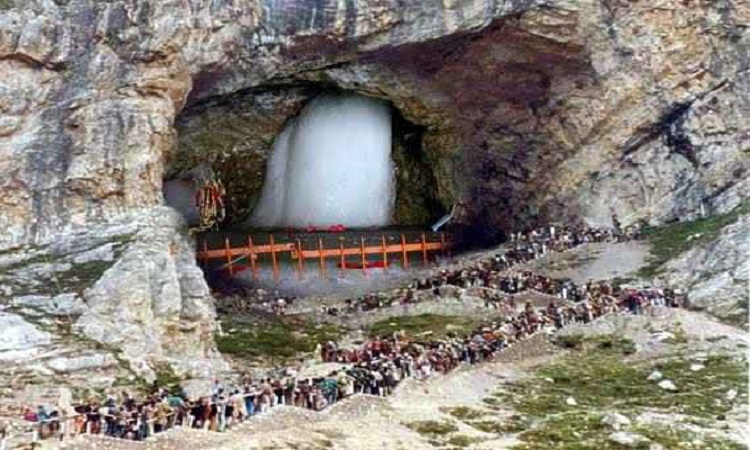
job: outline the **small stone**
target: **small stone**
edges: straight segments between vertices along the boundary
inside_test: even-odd
[[[690,370],[694,372],[700,371],[701,370],[705,368],[705,366],[701,364],[693,364],[690,366]]]
[[[661,389],[670,391],[674,391],[678,390],[674,383],[670,380],[662,380],[662,381],[658,383],[658,385]]]
[[[734,400],[735,399],[737,395],[737,391],[734,389],[730,389],[726,394],[725,398],[730,401]]]
[[[639,434],[630,432],[619,431],[613,433],[609,435],[609,440],[610,440],[624,446],[635,447],[642,443],[649,442],[649,439]]]
[[[657,381],[662,379],[663,377],[662,373],[660,371],[656,370],[654,370],[649,376],[647,379],[650,381]]]
[[[675,339],[675,335],[672,333],[667,331],[663,331],[658,333],[653,337],[658,341],[661,342],[672,339]]]
[[[571,406],[577,406],[578,404],[576,400],[572,397],[568,397],[566,400],[566,404],[570,405]]]
[[[664,446],[660,444],[656,443],[652,443],[649,447],[649,450],[665,450]]]
[[[699,362],[703,362],[707,361],[708,357],[707,353],[697,353],[690,359],[692,359]]]
[[[554,379],[550,378],[544,378],[544,382],[545,381],[549,383],[554,383]]]
[[[601,422],[609,426],[616,431],[620,430],[624,427],[631,424],[630,420],[627,416],[614,412],[616,413],[610,413],[605,415]]]

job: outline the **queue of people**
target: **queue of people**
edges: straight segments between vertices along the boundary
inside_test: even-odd
[[[497,353],[541,331],[552,332],[571,323],[587,323],[604,314],[622,311],[639,314],[654,306],[682,306],[685,300],[679,292],[655,289],[624,289],[606,282],[577,285],[569,280],[556,280],[526,271],[513,271],[515,266],[546,255],[549,251],[563,251],[585,243],[637,238],[640,230],[612,231],[551,226],[524,233],[514,233],[506,250],[486,259],[463,264],[452,270],[439,270],[431,277],[414,280],[407,288],[396,291],[395,297],[381,294],[349,299],[340,314],[363,311],[396,303],[416,302],[420,291],[430,290],[439,297],[448,286],[463,288],[478,288],[489,307],[512,297],[505,296],[532,289],[558,298],[543,308],[536,308],[528,302],[519,313],[512,303],[504,318],[488,322],[464,336],[450,334],[444,339],[416,339],[399,333],[370,341],[354,348],[343,348],[333,342],[321,343],[320,355],[324,362],[340,363],[341,367],[325,376],[303,377],[290,367],[275,377],[256,379],[246,374],[240,380],[225,387],[218,379],[214,381],[210,395],[192,396],[179,387],[154,387],[151,395],[138,402],[126,392],[119,397],[110,396],[104,402],[92,401],[76,406],[72,417],[41,407],[24,411],[23,417],[27,422],[39,424],[40,436],[92,433],[125,439],[140,440],[178,425],[188,427],[221,431],[280,404],[320,410],[354,394],[389,395],[402,380],[409,378],[423,379],[438,373],[445,373],[463,364],[475,364],[492,359]],[[282,313],[285,306],[293,300],[267,302],[271,313]]]
[[[443,296],[443,287],[452,286],[464,289],[473,288],[489,288],[481,292],[487,306],[497,308],[506,300],[502,294],[517,294],[531,289],[547,294],[559,296],[564,300],[581,301],[585,296],[585,290],[577,289],[566,280],[555,280],[525,271],[510,274],[506,273],[519,265],[541,258],[552,252],[566,251],[588,243],[619,242],[641,238],[641,227],[637,225],[621,230],[615,215],[612,220],[617,226],[613,229],[585,227],[557,227],[553,225],[510,234],[510,240],[505,249],[488,258],[482,260],[465,262],[454,269],[439,269],[431,276],[413,280],[408,287],[390,292],[381,292],[364,295],[354,299],[347,299],[342,306],[320,306],[320,312],[335,316],[345,314],[368,311],[383,307],[420,302],[420,297],[416,292],[429,290],[437,297]]]
[[[57,411],[48,412],[42,407],[24,412],[24,420],[39,423],[42,437],[67,433],[101,434],[116,438],[140,440],[178,425],[215,431],[222,431],[257,414],[261,414],[278,405],[285,405],[321,410],[353,394],[390,395],[399,383],[408,378],[424,379],[437,374],[444,374],[463,364],[470,365],[490,360],[500,352],[539,332],[551,333],[572,323],[587,323],[605,314],[617,312],[641,313],[649,306],[680,306],[679,297],[669,298],[655,291],[613,288],[607,283],[592,283],[585,287],[586,296],[580,302],[551,300],[546,307],[536,308],[528,302],[520,312],[501,319],[487,321],[481,326],[464,335],[449,334],[443,339],[410,337],[398,332],[383,338],[377,337],[356,347],[344,348],[331,341],[320,345],[320,356],[323,361],[339,363],[341,367],[325,376],[301,377],[292,367],[274,377],[255,379],[247,373],[238,382],[225,386],[218,380],[213,381],[210,395],[193,397],[178,386],[169,389],[154,386],[152,394],[140,402],[124,391],[119,398],[110,395],[102,404],[95,400],[75,407],[75,416],[66,423]]]

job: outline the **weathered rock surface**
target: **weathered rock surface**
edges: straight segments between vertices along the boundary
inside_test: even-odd
[[[705,4],[538,1],[472,2],[331,2],[227,0],[206,4],[165,1],[55,2],[39,1],[6,1],[2,15],[2,151],[3,195],[0,219],[3,246],[43,239],[130,211],[160,204],[162,179],[172,156],[221,164],[234,152],[246,153],[251,162],[259,159],[282,124],[308,97],[324,88],[350,89],[391,100],[407,119],[426,129],[421,144],[438,183],[437,193],[446,206],[459,197],[469,202],[475,215],[501,227],[563,214],[605,224],[614,210],[627,221],[643,218],[658,221],[694,215],[702,205],[708,212],[728,209],[746,195],[748,131],[747,34],[748,10],[744,3],[727,0]],[[182,111],[189,115],[205,101],[220,102],[247,88],[255,90],[244,121],[229,117],[203,134],[204,144],[177,146],[175,120]],[[273,117],[251,123],[266,111]],[[183,133],[196,136],[189,124]],[[197,119],[199,128],[212,122]]]
[[[184,225],[180,215],[168,208],[158,208],[147,214],[135,216],[123,223],[93,229],[88,233],[70,235],[46,246],[26,247],[0,255],[0,285],[7,287],[0,296],[0,304],[7,304],[12,313],[2,313],[8,325],[3,327],[3,351],[23,351],[31,356],[44,353],[37,372],[44,373],[45,368],[61,372],[111,368],[115,360],[125,374],[151,379],[155,377],[155,369],[169,363],[179,374],[206,377],[225,368],[213,344],[214,311],[212,299],[202,273],[195,265],[192,243],[179,231]]]
[[[723,228],[718,236],[707,244],[698,246],[689,250],[675,259],[668,262],[664,267],[665,273],[663,277],[668,285],[682,287],[689,290],[691,304],[723,317],[737,317],[740,323],[747,323],[747,304],[748,296],[747,288],[750,281],[750,215],[744,215],[736,222]]]
[[[36,327],[17,315],[4,312],[0,312],[0,327],[3,339],[0,340],[0,360],[16,359],[33,354],[40,347],[49,344],[51,340],[50,334]]]

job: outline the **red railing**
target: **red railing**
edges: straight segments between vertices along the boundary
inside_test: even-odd
[[[249,235],[244,246],[231,246],[229,237],[225,238],[223,248],[210,249],[208,242],[204,240],[196,256],[199,263],[205,264],[211,260],[221,259],[225,261],[222,268],[227,270],[230,275],[234,274],[238,261],[245,259],[249,262],[253,278],[257,280],[259,268],[262,261],[258,256],[266,254],[270,256],[274,278],[277,282],[280,276],[279,256],[286,253],[292,260],[297,262],[296,269],[301,279],[306,266],[305,260],[317,260],[321,277],[326,275],[326,259],[339,259],[339,266],[342,270],[355,267],[367,272],[368,268],[377,267],[387,270],[390,264],[389,254],[399,254],[403,269],[409,267],[409,253],[417,252],[421,254],[422,263],[426,266],[429,262],[429,253],[438,251],[445,256],[450,250],[450,241],[444,233],[440,233],[438,241],[428,241],[426,234],[422,233],[418,242],[407,243],[406,234],[400,234],[400,244],[387,244],[386,234],[381,234],[380,245],[366,245],[364,235],[360,235],[360,244],[355,247],[346,247],[342,241],[337,248],[325,248],[323,240],[319,235],[316,248],[304,248],[300,239],[285,243],[277,243],[273,234],[268,234],[268,244],[255,245]],[[381,255],[380,261],[367,261],[370,255]],[[352,256],[359,256],[358,260],[355,264],[346,259]]]

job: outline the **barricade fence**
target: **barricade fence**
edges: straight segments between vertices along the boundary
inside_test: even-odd
[[[263,262],[260,256],[269,255],[275,281],[280,281],[280,259],[286,255],[292,261],[296,262],[295,269],[301,279],[306,268],[306,260],[313,260],[317,262],[320,277],[326,277],[326,260],[336,260],[343,276],[346,270],[354,268],[361,269],[365,275],[370,268],[381,268],[386,270],[395,263],[388,255],[399,255],[396,259],[403,269],[408,269],[411,263],[409,253],[418,253],[424,267],[430,263],[430,253],[440,252],[443,257],[450,254],[451,243],[450,236],[440,232],[437,239],[429,240],[426,233],[421,233],[416,242],[410,242],[405,233],[400,234],[400,243],[389,244],[385,233],[380,234],[379,245],[367,245],[365,235],[360,235],[359,245],[349,247],[342,240],[336,248],[327,247],[322,237],[318,235],[314,248],[306,248],[301,239],[295,238],[293,242],[279,243],[272,232],[267,238],[268,244],[255,244],[251,236],[247,237],[246,245],[234,247],[227,236],[222,248],[211,249],[207,240],[203,240],[199,250],[196,254],[197,261],[205,267],[211,260],[225,260],[221,268],[231,275],[245,268],[239,261],[246,260],[252,273],[253,279],[258,279],[260,267]],[[371,255],[379,257],[375,260],[370,259]]]

